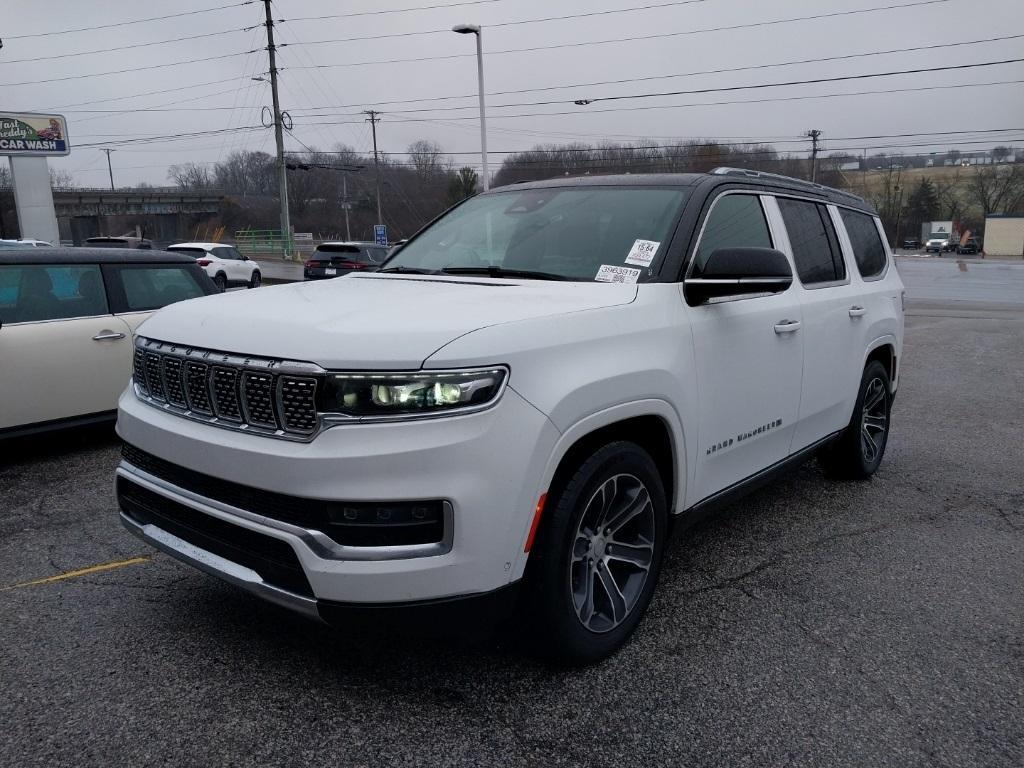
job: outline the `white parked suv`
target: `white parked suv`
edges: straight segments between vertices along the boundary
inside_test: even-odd
[[[170,306],[146,322],[137,339],[134,380],[121,398],[118,431],[126,444],[115,482],[124,526],[173,556],[277,603],[334,624],[375,612],[441,616],[459,606],[488,609],[516,602],[545,651],[575,663],[597,660],[616,649],[637,626],[652,596],[670,529],[681,530],[787,467],[816,455],[834,477],[867,478],[879,468],[886,445],[903,341],[903,287],[874,212],[860,197],[798,180],[732,168],[706,174],[592,177],[519,184],[471,197],[414,236],[378,272]]]
[[[262,277],[259,265],[232,246],[219,243],[199,242],[177,243],[168,247],[168,251],[186,253],[196,258],[196,263],[203,268],[222,292],[229,287],[241,287],[255,288],[260,286]]]

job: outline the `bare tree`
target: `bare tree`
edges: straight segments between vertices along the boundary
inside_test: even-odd
[[[1011,151],[1009,147],[1003,145],[994,147],[991,154],[995,163],[1003,162],[1011,153]]]
[[[70,171],[62,169],[49,168],[50,185],[52,189],[66,188],[70,188],[74,186],[74,176]]]
[[[1016,213],[1024,203],[1024,169],[1019,165],[1012,165],[1006,168],[976,166],[968,184],[968,192],[973,200],[980,208],[983,215],[998,213]]]
[[[442,148],[437,142],[426,140],[418,140],[408,146],[407,151],[417,175],[422,178],[431,176],[447,171],[448,164],[444,157]]]
[[[213,175],[207,165],[193,162],[171,165],[168,170],[168,178],[172,180],[182,189],[191,190],[209,189],[213,187]]]

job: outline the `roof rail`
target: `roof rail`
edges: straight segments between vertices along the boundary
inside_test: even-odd
[[[722,166],[712,169],[709,173],[715,175],[731,175],[782,181],[787,183],[834,193],[856,200],[863,203],[863,198],[847,191],[805,180],[774,173],[740,168]]]

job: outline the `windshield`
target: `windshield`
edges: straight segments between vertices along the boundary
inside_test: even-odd
[[[500,276],[503,270],[584,281],[635,282],[664,251],[674,221],[688,192],[681,189],[630,187],[570,187],[501,192],[478,196],[454,209],[397,251],[382,271],[397,270],[472,272]]]
[[[935,240],[948,240],[950,235],[946,234],[938,233],[934,233],[930,235],[930,239]]]

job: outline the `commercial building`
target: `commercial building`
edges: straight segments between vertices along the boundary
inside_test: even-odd
[[[985,253],[990,256],[1017,257],[1024,258],[1024,216],[999,215],[991,214],[986,217],[983,246]]]

